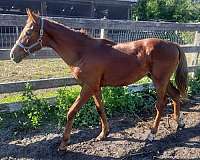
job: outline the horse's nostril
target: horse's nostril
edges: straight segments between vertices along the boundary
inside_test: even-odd
[[[12,52],[11,57],[11,59],[14,59],[14,54]]]

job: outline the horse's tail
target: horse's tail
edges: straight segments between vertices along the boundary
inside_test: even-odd
[[[179,52],[179,62],[175,75],[175,82],[179,91],[180,91],[180,93],[183,98],[187,97],[188,81],[188,73],[187,62],[186,57],[183,51],[179,45],[177,45]]]

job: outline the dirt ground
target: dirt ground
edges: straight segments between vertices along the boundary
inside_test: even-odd
[[[99,128],[95,128],[79,130],[74,130],[72,134],[71,144],[66,152],[60,152],[56,150],[58,146],[63,132],[48,125],[45,129],[40,130],[30,131],[26,133],[22,132],[16,133],[12,130],[12,126],[0,132],[0,159],[50,159],[55,160],[59,159],[76,160],[100,160],[121,159],[125,160],[134,159],[140,160],[161,159],[178,159],[176,160],[200,159],[200,97],[195,97],[195,98],[182,107],[184,118],[186,125],[185,129],[176,132],[176,124],[170,117],[169,121],[170,127],[168,125],[166,116],[162,119],[156,139],[153,143],[146,143],[145,141],[148,131],[148,126],[153,123],[153,118],[148,118],[148,119],[141,117],[141,119],[138,118],[130,119],[123,117],[112,119],[109,121],[111,128],[111,132],[106,140],[98,142],[93,141],[99,132]]]

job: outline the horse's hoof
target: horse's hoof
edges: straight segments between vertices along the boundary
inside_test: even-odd
[[[181,124],[180,123],[177,127],[177,131],[181,130],[185,128],[185,123]]]
[[[108,131],[106,134],[102,132],[101,132],[99,136],[96,136],[98,137],[94,140],[97,141],[101,141],[105,139],[109,133]]]
[[[95,141],[101,141],[105,139],[107,137],[103,135],[98,135],[100,136],[96,137]]]
[[[156,135],[150,132],[147,136],[146,141],[151,142],[152,142],[156,139],[155,138]]]
[[[69,146],[70,141],[69,140],[67,141],[62,140],[60,145],[58,149],[58,151],[66,151],[67,149],[68,144]]]

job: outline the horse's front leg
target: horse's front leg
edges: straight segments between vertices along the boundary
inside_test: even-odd
[[[106,114],[104,108],[104,107],[101,96],[101,89],[100,89],[94,94],[93,98],[95,102],[97,111],[100,117],[101,123],[101,132],[97,138],[96,139],[97,141],[102,140],[109,134],[109,126],[107,120]]]
[[[74,118],[76,114],[84,104],[88,101],[89,97],[91,97],[92,94],[90,89],[87,87],[83,87],[80,94],[77,98],[76,100],[70,108],[67,114],[67,121],[64,131],[63,138],[59,147],[59,150],[66,150],[66,148],[70,141],[70,135],[72,128]]]

